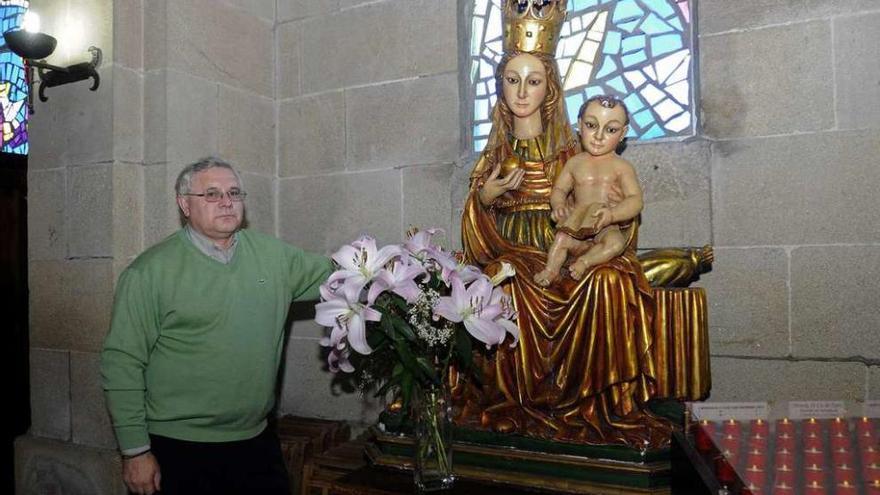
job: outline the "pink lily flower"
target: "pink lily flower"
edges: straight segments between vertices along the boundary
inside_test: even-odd
[[[389,268],[380,272],[369,289],[367,300],[368,305],[372,305],[376,298],[382,293],[389,290],[405,299],[409,303],[414,303],[418,298],[421,293],[421,290],[415,281],[416,278],[426,273],[425,268],[417,263],[410,263],[399,260],[394,260]]]
[[[421,260],[424,259],[425,253],[429,253],[438,250],[439,248],[431,243],[431,240],[434,235],[438,233],[444,234],[445,230],[438,228],[428,228],[430,229],[420,230],[409,236],[404,245],[407,250],[415,257]]]
[[[456,276],[451,277],[452,290],[450,296],[440,297],[434,309],[435,316],[440,316],[452,322],[463,322],[466,330],[474,337],[489,346],[499,344],[503,341],[508,330],[496,320],[505,311],[500,302],[492,304],[493,287],[488,277],[483,275],[466,287],[461,278]]]
[[[320,325],[332,328],[330,337],[323,339],[320,344],[342,350],[346,339],[354,350],[364,355],[369,354],[373,351],[366,341],[366,321],[380,321],[381,313],[359,302],[354,291],[346,290],[333,293],[323,285],[320,290],[323,301],[317,304],[315,320]]]
[[[375,238],[364,236],[350,245],[344,246],[332,255],[332,259],[340,266],[340,270],[333,273],[328,279],[327,283],[331,286],[341,283],[346,291],[356,293],[359,299],[361,290],[382,271],[387,263],[396,256],[401,256],[404,252],[400,246],[392,245],[377,249]]]
[[[448,285],[450,285],[450,281],[453,276],[458,277],[464,284],[471,283],[484,275],[476,266],[466,264],[458,260],[453,254],[443,251],[439,251],[432,253],[432,257],[441,268],[441,279]]]
[[[347,347],[341,350],[335,348],[331,350],[328,356],[328,365],[331,372],[336,373],[341,370],[346,373],[352,373],[355,369],[348,359],[350,352]]]

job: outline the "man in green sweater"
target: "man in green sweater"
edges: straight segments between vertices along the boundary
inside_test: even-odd
[[[187,220],[186,226],[140,255],[121,275],[117,286],[110,331],[103,345],[101,368],[105,393],[123,460],[123,478],[134,494],[190,495],[203,493],[288,494],[287,476],[276,434],[266,430],[267,416],[274,404],[274,392],[282,352],[286,314],[291,300],[318,299],[318,288],[332,272],[332,262],[326,257],[310,254],[274,238],[241,228],[245,195],[239,175],[228,163],[210,157],[186,167],[177,178],[177,204]]]

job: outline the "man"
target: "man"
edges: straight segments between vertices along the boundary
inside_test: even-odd
[[[119,277],[111,325],[102,353],[102,374],[106,398],[123,458],[123,479],[134,494],[181,494],[224,493],[288,495],[288,483],[277,436],[266,430],[266,418],[274,404],[274,391],[283,346],[285,317],[291,300],[317,299],[319,286],[330,274],[333,266],[328,258],[308,253],[271,237],[242,229],[245,193],[238,173],[228,163],[209,157],[184,168],[176,183],[177,204],[187,221],[182,229],[141,254]]]

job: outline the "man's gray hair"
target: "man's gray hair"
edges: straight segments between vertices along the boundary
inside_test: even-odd
[[[187,166],[181,171],[176,180],[175,189],[178,196],[186,194],[191,192],[192,178],[194,174],[212,168],[224,168],[233,172],[242,190],[244,189],[242,178],[236,169],[229,163],[219,158],[211,156],[203,158]]]

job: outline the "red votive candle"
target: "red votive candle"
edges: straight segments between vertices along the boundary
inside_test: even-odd
[[[777,449],[781,448],[785,448],[789,450],[793,450],[795,446],[795,442],[794,435],[784,432],[785,433],[778,434],[776,440],[776,445]]]
[[[747,453],[746,458],[744,465],[747,466],[756,466],[764,470],[767,466],[767,458],[765,453],[761,451],[757,450],[752,450]]]
[[[878,440],[876,436],[872,430],[866,430],[858,434],[857,439],[858,439],[858,443],[861,448],[865,448],[871,446],[875,446],[878,444]]]
[[[803,490],[804,495],[826,495],[827,491],[822,483],[817,481],[805,481],[804,492]]]
[[[863,465],[880,464],[880,453],[878,453],[877,449],[872,446],[861,449],[860,456],[859,456]]]
[[[837,432],[832,434],[830,438],[831,442],[831,446],[834,451],[840,448],[849,448],[851,445],[851,441],[849,436],[849,432]]]
[[[795,426],[793,422],[791,422],[788,418],[784,418],[777,421],[776,424],[776,430],[777,434],[785,432],[790,433],[788,434],[793,435],[795,430]]]
[[[823,441],[822,437],[814,432],[811,432],[803,437],[803,445],[805,449],[813,449],[813,448],[821,450],[823,446]]]
[[[715,466],[716,476],[719,482],[723,484],[732,484],[736,479],[736,474],[734,469],[728,459],[723,456],[716,457]]]
[[[723,422],[722,431],[725,436],[728,435],[739,436],[741,432],[741,425],[737,420],[731,419]]]
[[[814,447],[804,451],[803,455],[804,463],[807,466],[815,464],[821,466],[825,466],[825,457],[823,451]]]
[[[769,423],[761,419],[757,419],[750,422],[750,432],[753,436],[758,433],[765,437],[769,436]]]
[[[862,435],[866,430],[872,433],[876,433],[876,428],[871,418],[863,417],[856,421],[855,428],[858,435]]]
[[[776,451],[775,456],[775,465],[780,466],[784,464],[790,466],[794,466],[794,455],[792,451],[785,448],[783,448]]]
[[[713,447],[713,437],[715,429],[714,423],[706,420],[701,420],[695,430],[695,444],[698,451],[702,453],[706,453],[711,451]]]
[[[747,484],[753,484],[759,486],[763,486],[766,482],[767,473],[763,465],[751,464],[745,470],[743,481]]]
[[[785,482],[780,482],[775,484],[773,488],[772,495],[793,495],[795,492],[792,484]]]
[[[791,466],[786,464],[778,465],[775,470],[774,481],[775,485],[785,484],[789,486],[794,486],[794,473]]]
[[[719,446],[722,451],[730,451],[734,455],[739,452],[740,442],[740,437],[728,434],[721,438],[719,442]]]
[[[863,462],[863,467],[862,472],[864,480],[873,482],[875,480],[880,480],[880,464],[873,462],[875,463],[865,464]]]
[[[749,438],[748,443],[750,448],[757,448],[762,449],[766,448],[768,443],[768,439],[767,435],[759,432],[753,432]]]
[[[857,495],[858,491],[856,485],[847,481],[844,481],[835,485],[834,490],[834,495]]]
[[[836,484],[840,484],[845,481],[851,484],[856,484],[856,473],[852,466],[848,464],[842,464],[834,467],[834,479]]]
[[[817,435],[821,433],[821,424],[814,418],[809,418],[805,423],[804,421],[802,428],[805,435],[811,432],[815,432]]]
[[[854,457],[851,451],[846,448],[840,448],[832,451],[832,463],[836,466],[842,464],[847,464],[852,465]]]
[[[804,467],[804,476],[805,484],[809,485],[814,482],[818,483],[819,485],[823,485],[825,480],[825,471],[821,466],[814,464]]]
[[[752,483],[747,482],[746,486],[743,487],[742,491],[742,495],[763,495],[763,491],[762,486],[764,485],[759,485]]]
[[[880,495],[880,479],[874,479],[867,483],[865,487],[865,491],[866,495]]]
[[[849,427],[848,420],[844,418],[837,417],[829,422],[829,430],[833,434],[839,432],[843,432],[845,433],[849,431]]]

